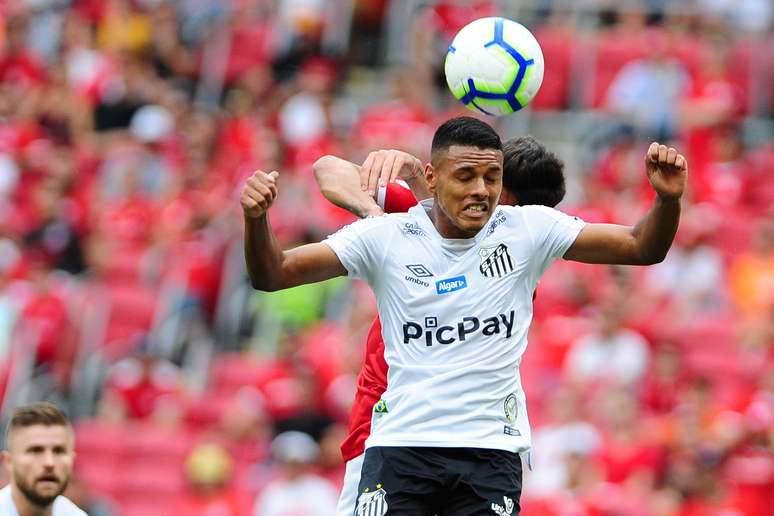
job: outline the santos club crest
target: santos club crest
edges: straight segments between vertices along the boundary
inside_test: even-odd
[[[480,271],[484,277],[502,277],[508,274],[514,270],[514,265],[512,259],[509,254],[506,244],[500,244],[495,247],[480,248],[479,253],[481,260]]]
[[[386,500],[386,493],[379,483],[377,486],[377,490],[369,492],[368,489],[359,496],[356,511],[356,516],[382,516],[386,513],[388,508]]]

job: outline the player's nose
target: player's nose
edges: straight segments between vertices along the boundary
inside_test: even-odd
[[[49,451],[49,452],[44,453],[42,458],[43,460],[43,465],[45,468],[52,469],[55,465],[55,457],[53,452]]]
[[[483,199],[488,197],[488,192],[485,179],[483,177],[479,177],[474,180],[471,188],[470,195]]]

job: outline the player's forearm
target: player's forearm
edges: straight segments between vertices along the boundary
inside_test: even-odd
[[[640,264],[647,265],[654,264],[663,261],[673,241],[678,228],[681,209],[680,199],[663,199],[658,195],[651,209],[645,217],[633,228],[632,233],[637,243],[637,252]]]
[[[382,215],[382,210],[371,196],[360,187],[359,167],[345,160],[332,156],[322,156],[313,166],[314,174],[321,192],[328,201],[348,211],[358,217],[363,218],[373,215]]]
[[[284,254],[278,243],[269,222],[267,213],[262,216],[255,218],[245,216],[245,232],[244,249],[247,271],[253,288],[264,291],[273,291],[278,289],[282,283]]]

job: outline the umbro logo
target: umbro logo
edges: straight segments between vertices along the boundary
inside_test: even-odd
[[[405,275],[403,279],[407,281],[423,287],[427,287],[430,285],[428,281],[424,281],[422,278],[432,277],[433,276],[432,272],[427,269],[428,268],[421,264],[410,264],[405,267],[411,271],[412,275]]]
[[[421,278],[428,277],[432,277],[433,275],[424,265],[420,264],[405,265],[415,276]]]

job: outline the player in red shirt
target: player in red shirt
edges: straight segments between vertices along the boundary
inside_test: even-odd
[[[370,154],[361,167],[333,156],[324,156],[315,163],[314,172],[322,193],[331,202],[349,211],[359,217],[376,216],[386,213],[406,212],[420,200],[432,197],[424,181],[422,162],[414,156],[397,150],[380,150]],[[346,463],[346,471],[338,511],[340,515],[350,515],[355,504],[366,439],[370,434],[372,413],[387,385],[388,366],[384,358],[384,342],[382,336],[380,319],[376,317],[367,335],[365,360],[357,381],[357,388],[350,416],[348,436],[341,445],[342,455]],[[503,188],[500,204],[521,205],[539,204],[554,208],[565,196],[564,164],[533,137],[521,137],[506,141],[503,146],[504,160]]]

